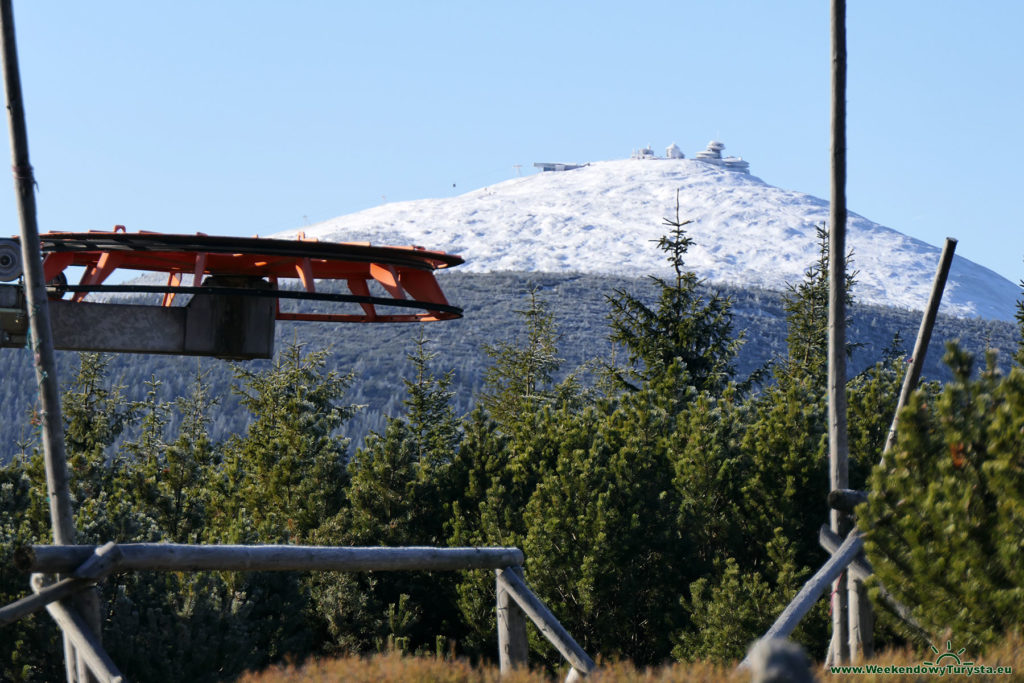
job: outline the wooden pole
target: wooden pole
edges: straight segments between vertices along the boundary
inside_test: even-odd
[[[787,638],[828,587],[831,582],[835,580],[856,557],[863,547],[863,535],[856,529],[850,533],[832,556],[804,585],[761,639]],[[749,655],[740,663],[739,668],[749,667]]]
[[[956,239],[947,237],[940,257],[928,302],[920,325],[911,360],[901,391],[883,452],[880,464],[884,465],[886,455],[895,444],[898,424],[899,413],[909,400],[910,395],[916,388],[921,376],[924,362],[928,348],[957,243]]]
[[[88,588],[114,570],[121,558],[120,550],[115,542],[110,542],[94,550],[94,554],[86,560],[73,572],[72,577],[63,579],[13,603],[0,608],[0,627],[4,626],[41,609],[52,602],[62,600]]]
[[[93,582],[71,578],[66,578],[43,588],[39,591],[0,608],[0,627],[10,624],[24,617],[43,609],[50,603],[68,598],[76,592],[90,586]]]
[[[519,548],[336,547],[280,545],[249,546],[235,545],[192,545],[161,543],[118,544],[121,555],[117,570],[198,571],[443,571],[473,569],[494,569],[521,565],[525,559]],[[21,570],[42,573],[70,572],[92,554],[96,545],[58,546],[36,545],[17,549],[14,562]]]
[[[515,602],[500,580],[496,579],[497,621],[500,672],[504,675],[518,668],[525,668],[528,663],[528,644],[526,626],[526,617],[524,613]],[[521,568],[515,567],[507,569],[521,575]]]
[[[109,656],[102,648],[98,636],[90,627],[87,621],[72,607],[58,602],[47,605],[46,609],[65,635],[73,644],[77,656],[78,664],[75,668],[75,676],[78,681],[85,681],[87,676],[103,683],[121,683],[125,680]],[[34,574],[31,580],[33,590],[38,592],[44,590],[42,574]]]
[[[848,488],[847,401],[845,390],[846,378],[846,228],[847,214],[845,196],[846,168],[846,59],[845,0],[831,0],[832,62],[831,179],[829,278],[830,293],[829,310],[828,394],[830,490]],[[832,663],[847,662],[850,656],[849,639],[850,614],[858,614],[858,609],[850,610],[845,575],[840,575],[836,580],[832,596],[833,633],[829,656]],[[835,510],[830,510],[830,525],[835,534],[845,535],[851,527],[849,516]],[[859,638],[860,624],[853,623],[853,632]],[[852,596],[857,601],[858,592]]]
[[[11,0],[0,0],[0,23],[2,27],[2,42],[3,68],[16,195],[21,231],[21,245],[31,342],[40,402],[40,419],[54,541],[58,544],[74,543],[74,529],[68,482],[59,391],[37,223],[33,173],[29,159],[27,131],[23,106]]]
[[[74,524],[68,480],[58,379],[38,230],[35,197],[35,182],[29,156],[27,129],[23,102],[11,0],[0,0],[0,50],[7,107],[16,200],[19,216],[22,257],[31,349],[33,356],[39,399],[39,417],[49,500],[53,542],[58,545],[74,543]],[[74,599],[98,634],[100,626],[99,601],[96,592],[82,591]],[[65,635],[65,652],[68,678],[76,677],[72,661],[73,650]]]
[[[876,583],[876,587],[879,597],[891,607],[896,615],[912,628],[923,641],[928,641],[928,634],[913,616],[911,610],[893,596],[883,585]],[[873,567],[861,551],[848,566],[850,575],[859,580],[864,581],[873,574]],[[835,554],[842,543],[842,539],[832,533],[828,527],[823,526],[819,532],[819,544],[831,554]]]
[[[889,437],[893,439],[899,412],[919,380],[924,359],[955,248],[956,239],[947,238],[937,270],[928,304],[920,327],[911,365],[906,376]],[[853,508],[868,499],[865,492],[841,488],[831,490],[828,499],[830,508],[852,513]],[[879,586],[879,596],[892,606],[897,615],[927,640],[927,635],[914,618],[909,608],[897,601],[884,587]],[[872,572],[871,565],[860,551],[849,564],[849,574],[856,580],[863,582]],[[819,531],[819,543],[834,556],[841,546],[840,536],[826,526]],[[802,590],[786,609],[783,614],[795,609],[797,603],[804,598]],[[888,441],[883,451],[882,465],[884,456],[893,445]],[[832,661],[833,653],[831,646],[826,664]],[[803,588],[807,588],[816,580],[817,574]],[[785,634],[796,628],[793,624]],[[782,621],[780,617],[773,629]],[[774,633],[770,630],[765,639]]]
[[[596,666],[593,661],[564,628],[546,606],[532,593],[523,580],[513,571],[503,569],[496,572],[497,580],[500,586],[510,594],[523,611],[534,623],[544,636],[569,663],[578,672],[585,675],[591,673]]]

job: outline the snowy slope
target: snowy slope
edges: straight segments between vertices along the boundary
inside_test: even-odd
[[[780,290],[797,281],[817,257],[815,226],[826,222],[828,201],[774,187],[756,177],[693,160],[632,159],[595,163],[571,171],[538,173],[454,197],[387,204],[304,228],[306,236],[332,241],[369,241],[375,244],[418,245],[462,255],[468,262],[459,270],[480,272],[506,270],[553,272],[576,271],[636,276],[667,273],[668,265],[652,242],[665,233],[663,218],[673,216],[678,188],[681,219],[695,221],[686,229],[695,242],[687,256],[687,265],[709,281]],[[856,297],[865,302],[916,309],[924,307],[941,250],[850,213],[847,242],[854,252],[853,268],[858,271]],[[956,257],[943,301],[943,312],[959,316],[1012,320],[1018,289],[1014,283],[973,262]],[[275,235],[293,238],[297,230]]]

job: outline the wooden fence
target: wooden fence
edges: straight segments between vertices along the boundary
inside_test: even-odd
[[[164,543],[108,544],[102,545],[37,545],[20,548],[15,554],[15,566],[31,574],[33,594],[0,609],[0,626],[45,608],[75,648],[82,671],[77,678],[84,681],[87,673],[102,683],[117,683],[125,680],[103,648],[97,634],[72,604],[61,602],[116,571],[444,571],[492,568],[496,573],[497,619],[500,670],[504,673],[527,665],[528,645],[525,621],[528,617],[571,666],[567,682],[589,674],[596,665],[522,579],[524,556],[519,548],[343,547],[260,545],[189,545]],[[47,585],[45,576],[59,574],[67,577]]]

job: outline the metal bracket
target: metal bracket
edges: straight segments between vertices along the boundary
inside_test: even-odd
[[[18,285],[0,285],[0,347],[11,347],[20,348],[26,344],[28,331],[28,319],[23,288]]]

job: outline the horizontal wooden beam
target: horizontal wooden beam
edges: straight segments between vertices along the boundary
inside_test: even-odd
[[[32,594],[0,608],[0,626],[6,625],[44,608],[49,604],[66,598],[81,590],[88,588],[111,572],[117,565],[121,558],[120,550],[116,543],[110,542],[98,548],[81,565],[77,567],[70,577],[44,587]]]
[[[594,662],[558,621],[550,611],[526,585],[522,578],[518,576],[511,566],[496,572],[498,584],[511,596],[523,611],[534,623],[544,636],[570,664],[573,669],[583,674],[588,674],[594,670],[596,666]]]
[[[191,545],[162,543],[118,544],[121,558],[117,564],[118,570],[196,571],[206,570],[225,571],[401,571],[406,570],[441,571],[475,569],[495,569],[523,564],[524,554],[517,548],[351,547],[277,545]],[[96,545],[35,545],[19,548],[15,554],[15,564],[20,570],[40,573],[70,573],[95,551]]]

